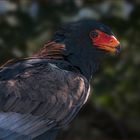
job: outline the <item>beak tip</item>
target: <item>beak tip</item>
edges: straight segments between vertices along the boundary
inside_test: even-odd
[[[116,54],[119,54],[121,50],[121,45],[120,44],[114,48],[116,48]]]

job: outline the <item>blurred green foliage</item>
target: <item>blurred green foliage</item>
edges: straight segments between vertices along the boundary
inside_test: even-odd
[[[44,42],[50,39],[52,34],[61,23],[68,21],[75,21],[87,17],[99,20],[109,25],[120,40],[122,46],[122,50],[120,55],[116,57],[112,56],[105,58],[99,71],[93,79],[91,83],[92,88],[92,93],[88,103],[80,113],[79,117],[74,121],[70,127],[64,129],[64,132],[58,137],[61,139],[69,140],[100,139],[111,139],[120,138],[118,139],[140,138],[140,62],[140,17],[139,19],[140,11],[140,2],[136,0],[137,1],[115,0],[117,1],[109,0],[86,0],[88,1],[80,0],[42,0],[38,1],[32,0],[33,1],[25,0],[1,0],[0,3],[0,64],[4,63],[8,59],[28,56],[43,46]]]

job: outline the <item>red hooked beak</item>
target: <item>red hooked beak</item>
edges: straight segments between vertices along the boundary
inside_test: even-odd
[[[109,35],[104,32],[103,32],[99,30],[94,30],[96,31],[92,31],[90,34],[90,36],[92,40],[93,45],[96,46],[101,49],[111,53],[115,54],[120,52],[120,43],[113,35]]]

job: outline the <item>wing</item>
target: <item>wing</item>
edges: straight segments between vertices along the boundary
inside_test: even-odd
[[[41,134],[50,129],[55,128],[61,127],[69,123],[79,110],[84,103],[87,95],[88,83],[84,77],[79,74],[60,69],[56,65],[49,63],[44,59],[30,59],[28,60],[23,60],[5,67],[1,69],[0,74],[0,129],[10,131],[7,135],[7,133],[0,134],[0,138],[2,137],[6,137],[15,133],[22,135],[31,136],[29,137],[33,138]]]

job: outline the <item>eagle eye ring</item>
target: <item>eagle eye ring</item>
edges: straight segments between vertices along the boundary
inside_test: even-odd
[[[90,33],[90,37],[93,38],[94,38],[98,37],[98,33],[95,31],[91,31]]]

